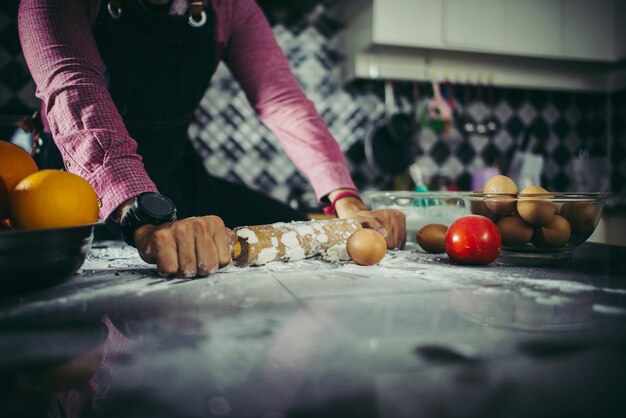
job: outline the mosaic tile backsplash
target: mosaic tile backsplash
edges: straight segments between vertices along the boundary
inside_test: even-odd
[[[30,75],[23,57],[19,40],[17,26],[17,12],[19,1],[3,0],[0,4],[0,134],[2,139],[8,139],[15,128],[14,122],[17,117],[28,114],[38,106],[38,101],[34,95],[35,85]]]
[[[424,128],[411,137],[416,160],[426,174],[437,177],[442,185],[468,191],[471,187],[472,174],[484,167],[497,166],[505,174],[514,152],[525,150],[544,156],[542,184],[550,190],[561,191],[581,190],[581,180],[595,180],[584,184],[606,184],[626,204],[626,90],[615,94],[558,92],[495,88],[483,85],[453,83],[443,90],[455,101],[455,124],[452,136],[443,138]],[[385,120],[384,81],[359,80],[344,86],[341,77],[342,52],[339,44],[343,25],[333,17],[333,10],[327,6],[320,6],[303,18],[275,25],[274,31],[304,91],[314,103],[344,152],[356,183],[362,189],[390,189],[394,187],[410,187],[410,183],[376,171],[367,161],[363,143],[369,131]],[[197,121],[191,126],[190,133],[197,150],[204,157],[207,170],[214,174],[266,192],[279,199],[306,206],[314,204],[310,187],[281,149],[275,136],[259,122],[238,85],[223,64],[219,69],[197,112]],[[17,1],[0,3],[0,118],[26,114],[37,107],[33,84],[21,55],[15,20]],[[398,82],[394,84],[399,111],[411,114],[433,93],[429,83],[418,82],[419,98],[416,105],[413,83]],[[465,131],[466,124],[476,127],[492,122],[493,130],[482,134]],[[606,176],[593,168],[598,166],[611,167]],[[0,133],[4,138],[12,127],[0,127]]]

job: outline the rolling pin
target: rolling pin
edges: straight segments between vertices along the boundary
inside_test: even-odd
[[[338,246],[345,246],[347,240],[353,233],[361,228],[360,222],[352,219],[333,219],[329,220],[317,220],[254,226],[244,226],[233,229],[239,239],[232,249],[232,256],[234,264],[241,267],[255,265],[263,265],[272,261],[295,261],[321,254]]]

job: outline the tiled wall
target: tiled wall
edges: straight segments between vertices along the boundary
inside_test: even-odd
[[[609,97],[605,94],[556,92],[495,88],[492,106],[487,103],[488,91],[484,85],[479,93],[475,85],[455,84],[452,95],[457,99],[456,118],[458,131],[450,138],[439,137],[426,129],[414,137],[417,160],[421,166],[463,189],[471,188],[471,173],[484,166],[499,163],[504,171],[512,154],[528,135],[531,143],[545,156],[543,184],[554,191],[566,191],[576,187],[572,166],[573,159],[581,152],[611,159],[611,189],[625,197],[626,162],[624,158],[626,147],[626,90]],[[345,153],[356,184],[363,189],[389,189],[393,187],[393,178],[376,172],[365,160],[363,141],[371,127],[384,120],[383,81],[357,81],[345,86],[341,81],[342,54],[339,45],[343,25],[333,18],[333,10],[320,6],[304,18],[275,26],[275,33],[302,87],[317,108]],[[282,200],[292,200],[303,194],[311,200],[310,188],[281,149],[275,137],[256,118],[244,95],[225,67],[221,66],[198,111],[197,121],[191,128],[191,134],[197,149],[205,158],[207,169],[213,173],[267,192]],[[0,2],[0,118],[28,113],[38,105],[34,97],[34,86],[21,56],[15,18],[18,1]],[[402,111],[414,112],[413,84],[398,82],[396,87]],[[461,128],[466,121],[481,123],[492,119],[496,120],[498,129],[488,135],[468,134]],[[431,95],[430,85],[423,82],[418,85],[422,99]],[[610,108],[613,143],[609,142],[608,116]],[[0,136],[6,137],[13,127],[0,127]]]
[[[442,176],[461,189],[470,190],[472,171],[497,163],[505,171],[512,154],[529,137],[531,145],[546,157],[542,179],[545,186],[554,191],[571,191],[576,185],[571,161],[579,155],[608,156],[608,109],[611,97],[603,93],[571,93],[499,88],[494,89],[492,106],[487,103],[488,89],[484,85],[479,92],[475,85],[456,84],[453,88],[453,95],[457,100],[456,116],[457,130],[451,138],[440,138],[429,130],[422,130],[414,139],[417,149],[416,159],[426,170]],[[389,189],[393,187],[393,178],[376,172],[366,161],[362,142],[372,126],[384,120],[383,81],[357,81],[346,86],[342,85],[340,67],[342,56],[339,46],[342,25],[332,18],[332,11],[321,7],[304,19],[291,25],[275,25],[275,33],[303,89],[314,103],[347,156],[356,183],[360,188]],[[308,186],[281,150],[275,137],[255,117],[243,94],[226,69],[221,67],[201,106],[198,122],[191,128],[198,150],[205,156],[207,169],[216,174],[266,191],[285,200],[294,186],[308,190]],[[468,120],[477,124],[494,118],[499,129],[487,135],[467,134],[462,128]],[[407,112],[414,112],[412,84],[399,82],[396,87],[401,108]],[[433,95],[429,84],[423,82],[418,84],[422,98]],[[614,160],[623,158],[613,153]]]
[[[17,27],[17,9],[20,2],[13,0],[2,0],[0,4],[0,139],[8,139],[14,129],[13,122],[18,117],[29,113],[38,106],[34,93],[35,87],[27,68],[21,50]]]

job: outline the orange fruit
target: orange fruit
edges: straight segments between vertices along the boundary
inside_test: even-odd
[[[29,154],[17,145],[4,141],[0,141],[0,220],[4,219],[8,217],[9,202],[8,201],[10,192],[22,179],[38,170],[37,165]]]
[[[95,223],[98,219],[98,198],[91,184],[78,175],[58,170],[42,170],[28,176],[18,183],[10,194],[10,215],[11,225],[16,229],[43,229],[75,226]]]

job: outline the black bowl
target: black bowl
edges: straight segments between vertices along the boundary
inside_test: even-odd
[[[82,226],[28,231],[8,231],[0,232],[0,295],[10,294],[47,287],[59,283],[73,275],[82,265],[90,249],[93,238],[94,224]]]

